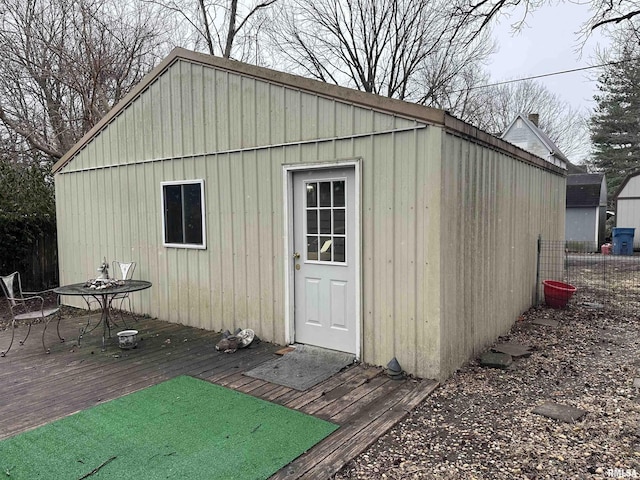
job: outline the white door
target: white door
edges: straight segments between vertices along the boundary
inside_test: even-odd
[[[328,169],[293,172],[294,258],[294,325],[296,342],[352,353],[356,353],[356,258],[355,172],[354,168]]]

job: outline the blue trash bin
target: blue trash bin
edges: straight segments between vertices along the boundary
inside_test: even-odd
[[[633,255],[633,248],[634,234],[635,228],[613,228],[613,255]]]

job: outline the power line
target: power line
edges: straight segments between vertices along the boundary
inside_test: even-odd
[[[497,86],[514,83],[522,81],[530,80],[559,75],[592,69],[615,65],[637,60],[639,59],[627,59],[618,61],[614,61],[601,64],[560,71],[531,76],[522,78],[498,82],[490,84],[469,87],[464,91]]]

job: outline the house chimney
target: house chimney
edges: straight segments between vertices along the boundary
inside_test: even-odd
[[[537,128],[539,125],[539,114],[537,113],[530,113],[528,116],[528,120],[534,124]]]

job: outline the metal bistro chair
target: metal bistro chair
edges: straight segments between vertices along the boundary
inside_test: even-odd
[[[136,266],[136,262],[128,262],[112,261],[114,274],[118,280],[128,280],[132,279]],[[127,311],[134,321],[136,320],[131,308],[129,293],[116,294],[112,299],[110,306],[119,310],[121,318],[124,324],[124,319],[122,315],[123,309],[123,305],[126,299],[128,309]]]
[[[56,315],[58,315],[57,331],[58,338],[64,343],[64,339],[60,336],[59,326],[61,318],[59,307],[51,308],[44,308],[44,300],[42,296],[33,294],[38,292],[23,292],[22,289],[20,275],[17,271],[7,276],[0,276],[0,284],[9,304],[12,318],[11,323],[11,341],[7,349],[0,352],[0,357],[4,357],[8,353],[12,346],[15,335],[16,323],[20,321],[28,321],[28,330],[23,340],[19,342],[21,346],[25,343],[30,333],[32,324],[37,320],[42,320],[44,327],[42,337],[42,344],[45,352],[49,354],[50,350],[45,346],[45,333],[50,320]]]

